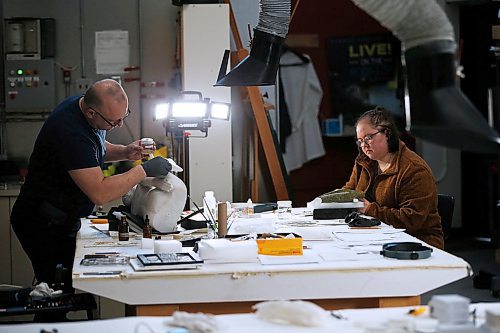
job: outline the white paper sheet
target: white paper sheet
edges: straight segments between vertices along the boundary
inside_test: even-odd
[[[124,68],[129,66],[130,49],[128,31],[95,31],[95,48],[96,70],[96,74],[119,74],[124,73]]]
[[[345,249],[337,248],[333,246],[324,246],[319,248],[315,248],[315,250],[323,260],[328,261],[344,261],[371,260],[380,258],[380,256],[368,251],[364,251],[357,249]]]
[[[397,234],[372,233],[360,233],[338,232],[333,232],[334,236],[338,239],[342,241],[349,242],[360,242],[365,243],[385,241],[392,241],[398,238]]]

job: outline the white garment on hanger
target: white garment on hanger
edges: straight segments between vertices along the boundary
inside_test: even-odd
[[[301,167],[305,163],[311,160],[325,155],[325,151],[322,139],[320,126],[318,120],[319,106],[322,98],[323,92],[312,62],[306,64],[294,66],[280,67],[283,89],[288,110],[292,126],[292,134],[286,138],[286,152],[282,156],[288,173]],[[281,56],[280,65],[292,64],[296,64],[301,62],[300,58],[291,52],[286,52]],[[309,56],[303,55],[309,59]]]

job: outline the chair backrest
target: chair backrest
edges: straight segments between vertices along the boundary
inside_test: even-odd
[[[441,218],[441,223],[445,239],[449,238],[453,217],[455,199],[453,196],[444,194],[438,194],[438,202],[437,209],[438,207],[438,212]]]

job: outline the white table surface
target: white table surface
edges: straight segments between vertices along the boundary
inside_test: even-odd
[[[396,308],[347,310],[335,311],[336,314],[340,314],[346,319],[327,318],[320,327],[304,327],[271,323],[260,319],[254,314],[217,315],[216,320],[220,329],[216,332],[227,333],[253,333],[257,332],[266,333],[294,333],[298,332],[305,333],[333,332],[352,333],[363,333],[367,327],[383,327],[391,320],[407,320],[418,321],[429,320],[428,311],[419,317],[408,316],[409,307],[398,307]],[[109,332],[134,333],[150,332],[157,333],[168,333],[173,327],[167,324],[171,321],[171,317],[128,317],[116,319],[63,323],[28,324],[0,325],[1,333],[27,333],[38,332],[42,329],[48,330],[57,329],[59,333],[69,332],[74,333],[105,333]],[[479,303],[470,305],[470,311],[476,309],[476,327],[482,325],[485,320],[485,310],[500,312],[500,303]]]
[[[320,262],[307,264],[263,265],[259,262],[248,263],[204,264],[200,269],[190,270],[135,272],[130,266],[89,267],[79,265],[84,254],[100,252],[117,251],[134,256],[139,253],[152,253],[152,250],[140,249],[140,240],[133,240],[132,236],[130,241],[139,245],[114,247],[118,242],[91,226],[90,222],[84,219],[78,237],[76,254],[73,269],[73,283],[75,288],[131,305],[231,302],[296,299],[328,299],[417,296],[472,274],[469,264],[462,259],[435,248],[430,258],[419,260],[401,260],[386,258],[378,254],[383,242],[367,242],[372,245],[343,242],[333,236],[331,231],[347,230],[346,226],[311,225],[306,228],[288,226],[269,214],[267,218],[274,231],[292,231],[300,234],[305,229],[304,235],[330,235],[330,239],[311,241],[304,237],[304,243],[311,249],[303,251],[316,253],[335,247],[352,248],[370,252],[367,260],[343,260],[326,261],[321,258]],[[404,233],[393,234],[393,241],[419,241]],[[116,271],[122,271],[117,275],[102,276],[82,275],[86,272]],[[232,230],[238,230],[236,223],[248,223],[250,219],[238,219]],[[103,242],[111,242],[107,248]]]

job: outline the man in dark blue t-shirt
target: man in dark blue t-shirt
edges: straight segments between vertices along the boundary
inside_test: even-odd
[[[141,159],[143,150],[137,141],[126,146],[111,144],[105,140],[106,132],[123,124],[124,119],[130,114],[127,95],[123,89],[116,81],[107,79],[97,82],[91,86],[84,96],[76,96],[68,98],[55,108],[43,126],[36,140],[33,152],[30,158],[27,177],[12,211],[11,218],[12,227],[31,261],[37,282],[53,283],[55,279],[56,265],[61,264],[70,271],[73,263],[76,241],[76,234],[80,227],[80,218],[90,214],[95,204],[103,204],[122,196],[147,176],[155,177],[165,175],[172,169],[167,159],[157,157],[131,169],[124,173],[105,178],[101,168],[105,162]],[[71,291],[71,279],[64,281],[67,288]]]

